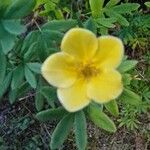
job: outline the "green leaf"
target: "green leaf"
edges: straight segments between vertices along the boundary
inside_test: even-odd
[[[124,73],[123,75],[122,73],[122,79],[124,87],[125,86],[130,85],[132,79],[131,74]]]
[[[5,29],[5,30],[11,34],[13,34],[17,35],[22,33],[25,32],[25,26],[24,26],[20,24],[20,20],[3,20],[2,22]]]
[[[59,120],[63,118],[65,114],[66,116],[67,112],[63,107],[59,107],[55,109],[49,109],[42,111],[38,113],[37,112],[36,118],[41,121],[43,122],[55,120]]]
[[[1,21],[0,23],[0,47],[1,47],[3,52],[5,53],[3,54],[7,54],[13,47],[15,43],[16,37],[16,35],[13,35],[9,33],[5,30],[3,25]]]
[[[91,18],[90,18],[85,22],[84,27],[89,30],[96,34],[97,32],[96,24],[95,23],[93,19]]]
[[[21,55],[24,55],[33,43],[37,42],[39,35],[39,31],[31,31],[33,32],[29,32],[29,33],[25,38],[24,43],[23,41],[23,45],[21,49]]]
[[[33,62],[35,63],[29,63],[25,64],[29,67],[29,69],[38,74],[42,73],[41,72],[41,64],[37,62]]]
[[[32,88],[36,88],[37,84],[37,82],[35,76],[26,65],[25,68],[25,75],[26,81],[30,84]]]
[[[42,30],[41,32],[39,31],[34,31],[29,34],[26,38],[23,45],[22,50],[22,52],[20,53],[24,54],[31,49],[31,53],[32,52],[34,51],[32,49],[36,50],[36,53],[39,58],[42,62],[46,60],[45,59],[51,54],[51,49],[53,49],[58,48],[58,44],[59,46],[64,35],[63,33],[57,31],[49,30]],[[36,44],[32,47],[34,48],[30,48],[30,45],[31,45],[35,42],[36,40]],[[34,53],[33,53],[34,55],[33,56],[36,54]],[[28,57],[31,58],[33,57]]]
[[[36,46],[35,44],[34,48],[36,51],[36,53],[39,58],[42,62],[51,54],[51,49],[53,48],[55,49],[60,44],[64,34],[60,32],[51,30],[43,30],[40,32],[41,31],[36,32],[32,32],[32,34],[29,34],[29,35],[25,41],[25,43],[22,49],[23,54],[26,50],[27,48],[28,50],[30,46],[28,46],[36,41]],[[34,54],[35,56],[35,53]]]
[[[112,23],[114,23],[118,20],[114,18],[99,18],[95,20],[97,21],[96,22],[101,25],[108,28],[113,28],[116,26]]]
[[[17,94],[17,89],[13,89],[15,90],[11,90],[9,93],[9,100],[10,104],[14,104],[15,100],[16,102]]]
[[[12,2],[12,3],[8,8],[5,14],[5,18],[12,19],[19,19],[23,17],[28,15],[33,9],[36,3],[36,1],[34,0],[16,0]]]
[[[106,107],[106,108],[112,115],[117,116],[119,115],[119,111],[118,106],[116,100],[111,100],[111,101],[103,105]]]
[[[39,75],[38,82],[38,83],[36,91],[35,100],[35,104],[37,111],[41,111],[44,107],[45,102],[44,98],[45,100],[44,96],[40,93],[41,88],[43,85],[43,78],[40,76]]]
[[[42,94],[38,91],[36,92],[35,101],[35,105],[37,110],[40,111],[43,109],[44,105],[44,98]]]
[[[69,114],[67,115],[59,122],[54,131],[51,138],[51,142],[50,145],[51,149],[59,149],[60,147],[66,139],[73,125],[74,116],[73,114]]]
[[[6,1],[0,0],[0,18],[3,18],[3,16],[7,8],[11,3],[11,0],[4,0]]]
[[[37,52],[39,57],[42,62],[45,61],[45,60],[49,55],[51,53],[50,49],[53,48],[59,47],[57,46],[60,44],[64,34],[61,33],[61,32],[50,30],[43,30],[39,35],[37,47]]]
[[[125,4],[118,5],[113,7],[112,10],[120,14],[130,13],[131,12],[136,10],[141,6],[137,3],[123,3]]]
[[[5,78],[4,79],[2,83],[0,83],[0,101],[1,99],[1,98],[5,93],[6,92],[8,87],[9,87],[11,80],[12,76],[12,72],[9,72]]]
[[[11,84],[11,88],[14,89],[19,87],[17,86],[20,86],[23,80],[24,76],[24,66],[23,65],[19,65],[13,72],[13,75]]]
[[[56,94],[56,90],[54,88],[47,86],[45,86],[41,88],[40,93],[47,99],[47,103],[48,102],[50,106],[54,108],[55,107],[54,102],[54,101],[57,97]]]
[[[144,4],[148,7],[150,8],[150,2],[145,2]]]
[[[89,2],[92,13],[93,18],[97,18],[101,16],[103,4],[104,4],[104,0],[89,0]]]
[[[82,110],[80,111],[75,113],[75,120],[74,124],[75,132],[76,144],[78,148],[78,150],[85,150],[87,143],[87,134],[86,127],[87,127],[85,115],[83,111]]]
[[[16,100],[18,100],[23,97],[27,94],[27,91],[28,93],[31,89],[28,83],[26,82],[23,83],[16,88],[11,90],[9,93],[9,101],[12,105]]]
[[[114,17],[113,18],[115,17],[116,18],[118,23],[123,26],[129,26],[129,23],[126,18],[125,18],[121,15],[118,13],[116,13],[116,12],[109,9],[105,9],[105,13],[110,17]]]
[[[7,61],[5,56],[1,49],[0,50],[0,62],[1,60],[0,67],[0,85],[3,81],[5,76],[6,71]]]
[[[91,104],[89,107],[88,114],[88,115],[91,121],[93,121],[94,124],[103,129],[110,132],[116,132],[116,127],[113,121],[104,113],[99,109],[101,108],[95,107],[95,106]]]
[[[142,101],[139,95],[138,95],[132,91],[128,89],[125,88],[121,96],[120,97],[121,100],[127,104],[135,105],[139,105],[141,102]]]
[[[21,25],[21,20],[19,19],[15,20],[15,19],[13,20],[9,18],[1,18],[0,23],[0,47],[2,47],[3,52],[6,54],[12,49],[15,43],[16,38],[17,40],[17,35],[21,34],[21,33],[25,32],[25,26],[23,25]],[[4,3],[3,1],[2,3]],[[1,9],[0,11],[1,13]]]
[[[36,50],[38,50],[36,48],[37,42],[33,42],[35,43],[32,43],[28,50],[26,52],[23,57],[24,57],[24,61],[27,62],[32,61],[33,57],[34,58]]]
[[[107,8],[111,8],[111,7],[116,5],[116,4],[120,2],[120,0],[110,0],[106,5]]]
[[[132,69],[137,65],[138,61],[134,60],[125,60],[125,62],[124,60],[118,68],[118,70],[122,73],[124,73]]]
[[[22,83],[17,89],[17,98],[20,98],[26,95],[27,93],[27,92],[31,91],[31,89],[30,85],[26,82]]]
[[[70,20],[55,20],[48,22],[42,26],[42,29],[45,30],[54,30],[58,31],[65,32],[70,29],[77,26],[77,21],[72,19],[68,19]]]
[[[103,26],[100,26],[99,29],[98,33],[100,33],[102,35],[108,35],[108,28]]]

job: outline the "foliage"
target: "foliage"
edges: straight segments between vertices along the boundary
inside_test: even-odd
[[[119,127],[124,126],[132,130],[138,129],[138,125],[140,124],[139,117],[142,113],[146,113],[150,108],[150,89],[149,87],[150,79],[149,75],[150,71],[149,67],[150,63],[149,43],[150,37],[150,14],[144,14],[143,10],[138,11],[140,7],[140,5],[136,3],[123,3],[119,0],[109,0],[108,2],[104,0],[93,0],[85,1],[85,3],[55,0],[6,0],[4,1],[0,0],[0,76],[0,103],[6,98],[8,98],[11,105],[27,97],[33,96],[35,100],[36,115],[36,119],[42,122],[49,121],[56,121],[58,123],[52,135],[50,146],[53,149],[60,148],[63,143],[66,139],[70,131],[75,133],[75,139],[77,147],[80,150],[86,149],[87,141],[87,121],[90,120],[97,126],[109,132],[115,132],[117,128],[113,120],[109,115],[111,115],[118,118],[119,123]],[[122,76],[124,84],[124,90],[121,96],[114,100],[103,105],[100,105],[93,103],[83,110],[75,113],[70,113],[60,106],[60,104],[57,99],[56,90],[54,87],[49,86],[47,82],[41,77],[41,66],[44,60],[50,55],[60,50],[60,44],[65,32],[74,27],[81,27],[86,28],[98,35],[108,34],[109,33],[118,36],[124,41],[128,53],[129,50],[129,58],[125,56],[122,63],[118,68]],[[17,132],[23,132],[34,122],[28,115],[23,118],[17,119],[17,124],[13,123],[13,126],[16,128]],[[39,137],[32,137],[27,149],[34,149],[36,144],[40,146]],[[140,60],[130,60],[131,57],[135,59],[138,58],[130,55],[133,51],[138,49],[137,53],[142,51]],[[6,145],[2,138],[0,138],[0,149],[5,149]],[[141,70],[138,68],[144,66],[144,76],[141,77]],[[147,10],[149,11],[150,3],[146,1]],[[144,64],[141,64],[141,59],[144,60]],[[74,11],[73,6],[76,6]]]
[[[137,12],[139,13],[136,13],[132,15],[130,15],[128,19],[130,23],[130,26],[126,27],[121,27],[121,30],[120,28],[118,33],[118,31],[115,31],[115,34],[121,38],[123,39],[123,41],[134,49],[137,47],[141,48],[139,49],[144,49],[144,47],[148,44],[150,31],[149,29],[150,23],[150,15],[148,14],[146,14],[142,15],[144,14]]]
[[[108,1],[108,3],[104,5],[104,0],[101,1],[97,0],[95,1],[91,0],[89,1],[92,15],[95,20],[96,23],[99,28],[99,33],[104,34],[108,34],[108,28],[113,28],[115,27],[115,23],[118,23],[123,26],[129,26],[129,22],[128,21],[124,16],[124,15],[129,14],[138,9],[139,8],[139,4],[135,3],[121,3],[120,5],[116,5],[121,1],[119,0],[112,0]]]

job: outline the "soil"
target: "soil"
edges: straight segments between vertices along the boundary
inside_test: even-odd
[[[14,106],[11,105],[5,100],[1,103],[0,108],[0,137],[3,138],[3,141],[0,140],[0,149],[12,150],[23,150],[21,149],[30,150],[49,150],[49,142],[53,131],[57,123],[55,122],[40,123],[35,117],[36,112],[34,104],[34,100],[31,96],[30,100],[29,98],[24,101],[17,102]],[[96,127],[92,123],[88,121],[88,143],[87,150],[150,150],[150,136],[148,131],[150,131],[150,116],[146,114],[141,115],[142,123],[137,131],[129,131],[125,127],[117,129],[117,133],[111,134],[100,129]],[[64,150],[71,150],[69,149],[75,150],[77,149],[75,144],[74,135],[72,131],[68,137],[68,138],[64,144],[61,149]]]

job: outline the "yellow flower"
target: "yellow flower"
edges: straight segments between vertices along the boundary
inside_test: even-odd
[[[57,92],[58,98],[61,103],[68,111],[72,112],[77,111],[83,108],[89,104],[92,100],[98,103],[105,103],[111,100],[117,98],[121,94],[123,87],[122,82],[122,78],[120,74],[116,69],[119,65],[121,63],[124,52],[123,44],[121,40],[115,37],[111,36],[102,36],[98,38],[90,31],[85,29],[79,28],[73,28],[66,33],[62,41],[61,46],[61,51],[48,57],[43,64],[42,69],[42,74],[47,81],[52,85],[58,88]]]

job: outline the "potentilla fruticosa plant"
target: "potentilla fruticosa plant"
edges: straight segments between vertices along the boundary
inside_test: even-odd
[[[73,28],[66,32],[62,40],[60,47],[61,51],[60,51],[49,56],[44,62],[41,69],[42,75],[46,79],[48,83],[57,89],[57,97],[60,103],[63,107],[59,107],[55,109],[52,109],[40,112],[36,115],[38,119],[43,121],[48,120],[42,118],[46,116],[47,112],[54,117],[49,117],[51,121],[51,119],[61,119],[54,131],[52,137],[50,145],[52,149],[59,148],[63,143],[69,133],[70,129],[74,126],[76,139],[76,142],[78,149],[85,149],[87,144],[86,121],[86,116],[99,127],[107,131],[111,132],[115,132],[116,128],[114,123],[103,111],[103,106],[115,116],[119,115],[118,114],[118,109],[116,99],[120,96],[123,91],[124,87],[123,83],[122,76],[118,69],[119,65],[123,63],[122,62],[124,55],[124,46],[122,40],[116,37],[108,35],[97,37],[92,31],[82,28]],[[128,63],[126,61],[126,66]]]

